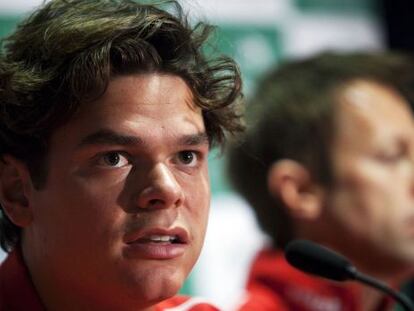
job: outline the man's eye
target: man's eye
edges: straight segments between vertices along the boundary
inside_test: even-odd
[[[183,164],[189,166],[195,166],[197,163],[198,158],[196,152],[192,151],[182,151],[178,153],[178,160],[180,164]]]
[[[100,157],[99,164],[104,166],[117,167],[121,167],[127,165],[129,162],[127,158],[125,156],[118,152],[110,152],[104,154]]]
[[[376,158],[382,162],[387,163],[394,163],[401,160],[405,158],[406,155],[404,151],[400,151],[396,152],[392,152],[394,153],[387,152],[381,153],[376,156]]]

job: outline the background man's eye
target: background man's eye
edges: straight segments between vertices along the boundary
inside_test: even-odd
[[[384,152],[377,155],[377,159],[381,161],[381,162],[390,163],[398,162],[399,161],[407,158],[407,152],[404,150],[397,150],[399,151],[391,152]]]
[[[180,152],[178,156],[181,163],[186,164],[191,164],[195,160],[196,156],[194,152],[190,151],[182,151],[184,152]]]

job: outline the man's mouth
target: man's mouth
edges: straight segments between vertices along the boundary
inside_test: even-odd
[[[127,257],[132,258],[157,259],[155,260],[173,259],[182,256],[190,246],[190,240],[188,232],[182,228],[178,227],[173,229],[155,228],[135,232],[126,237],[125,242],[127,246],[125,249],[125,253]]]
[[[167,244],[165,243],[176,244],[181,244],[183,243],[178,235],[151,235],[139,239],[134,242],[141,243],[161,243]]]
[[[189,244],[189,236],[188,231],[180,227],[176,227],[171,229],[159,228],[146,229],[137,231],[130,234],[126,236],[125,241],[127,244],[144,243],[172,244]]]

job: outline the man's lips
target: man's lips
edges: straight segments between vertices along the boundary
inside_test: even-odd
[[[126,245],[125,250],[125,254],[128,258],[158,260],[174,259],[183,255],[190,244],[190,240],[188,232],[184,229],[180,227],[171,229],[155,228],[144,230],[139,230],[136,232],[126,235],[124,241]]]
[[[125,236],[124,241],[126,244],[143,243],[160,243],[189,244],[189,235],[187,231],[183,228],[179,227],[169,229],[165,228],[155,228],[140,230],[130,233]]]

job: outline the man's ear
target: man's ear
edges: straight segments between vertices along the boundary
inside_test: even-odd
[[[314,182],[308,170],[301,164],[293,160],[284,159],[278,161],[272,165],[268,173],[268,189],[272,196],[279,198],[287,208],[290,215],[295,218],[300,218],[306,220],[314,220],[321,214],[323,206],[323,190],[321,186]]]
[[[11,221],[16,225],[22,227],[28,226],[32,220],[32,211],[29,205],[29,202],[27,198],[28,186],[30,183],[30,175],[26,166],[23,162],[9,155],[4,155],[0,161],[0,200],[3,210]]]

